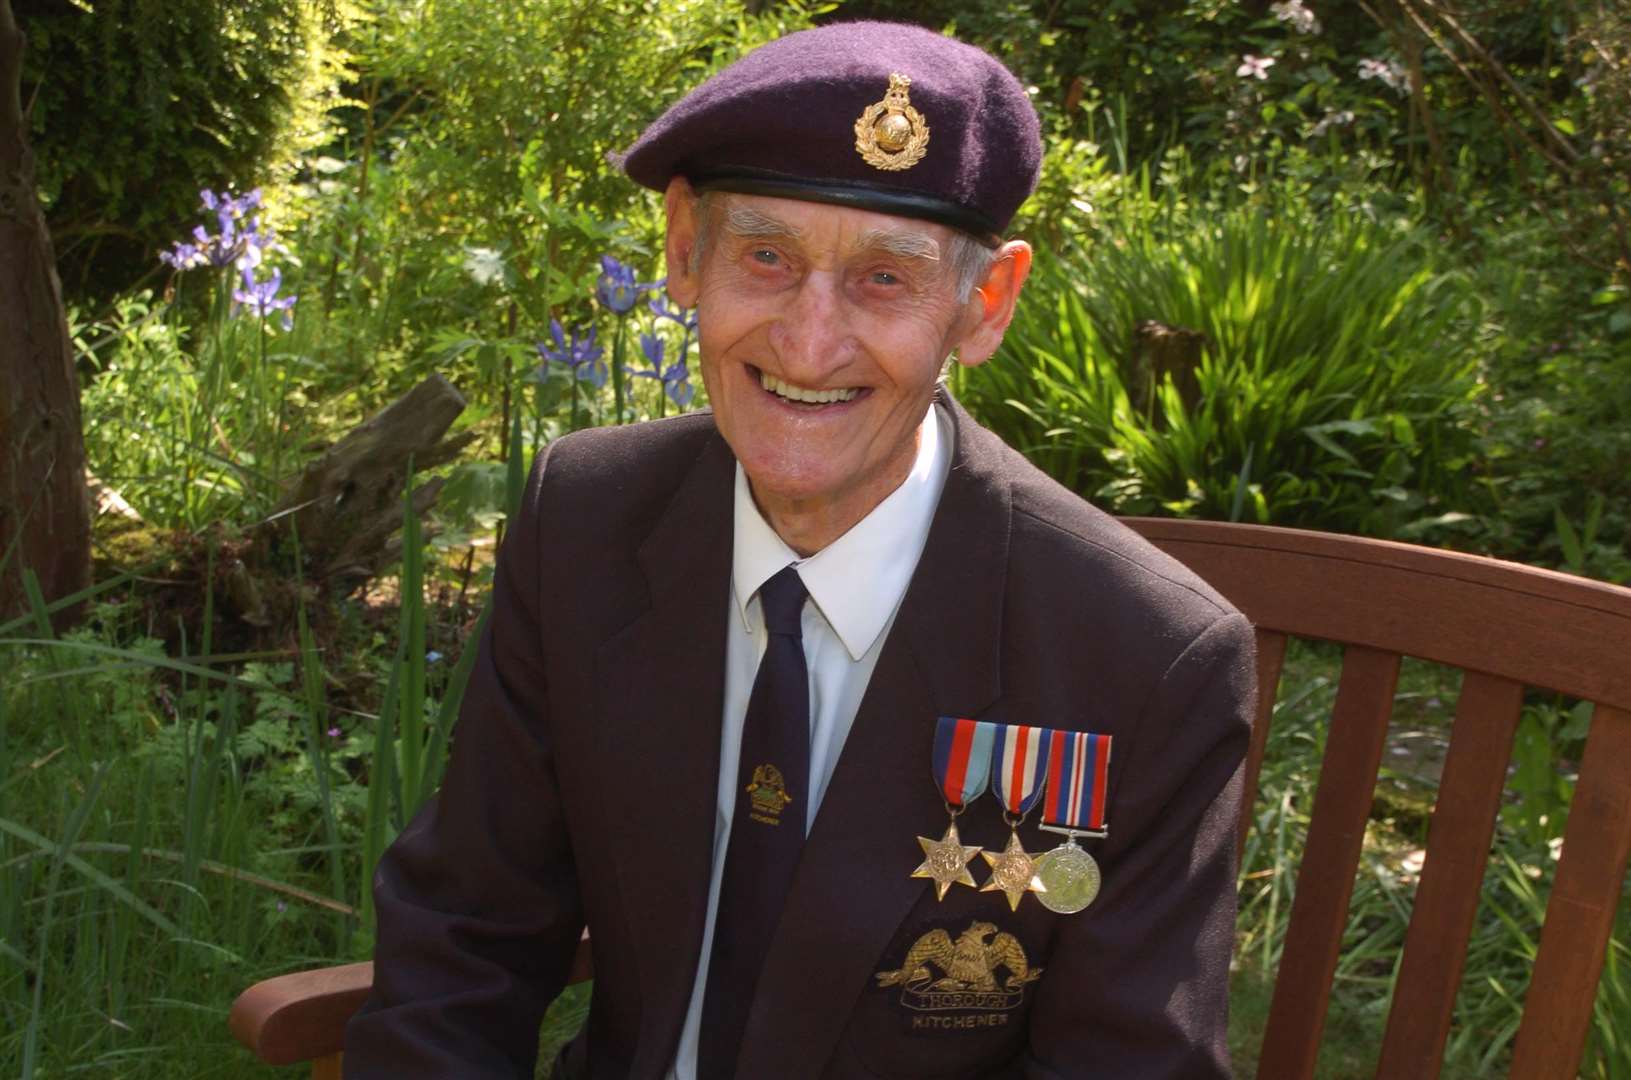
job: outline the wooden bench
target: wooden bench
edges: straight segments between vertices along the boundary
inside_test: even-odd
[[[1128,523],[1207,579],[1245,613],[1257,628],[1260,693],[1248,763],[1242,842],[1249,827],[1283,659],[1291,636],[1342,644],[1342,671],[1257,1074],[1260,1080],[1295,1080],[1312,1076],[1403,656],[1460,668],[1464,677],[1376,1074],[1388,1079],[1438,1076],[1526,687],[1553,691],[1594,702],[1593,716],[1510,1068],[1514,1080],[1572,1080],[1577,1075],[1631,847],[1631,589],[1478,557],[1387,542],[1276,528],[1135,518]],[[367,996],[371,965],[361,964],[270,979],[246,991],[232,1007],[231,1026],[238,1039],[268,1063],[314,1062],[313,1077],[337,1077],[345,1021]],[[586,939],[574,975],[588,977]]]

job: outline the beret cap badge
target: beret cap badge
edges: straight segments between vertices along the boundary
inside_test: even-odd
[[[883,99],[870,105],[855,122],[855,148],[867,164],[884,171],[901,171],[916,165],[924,156],[929,139],[929,127],[921,114],[911,105],[909,97],[910,77],[897,73],[890,73],[888,89]]]

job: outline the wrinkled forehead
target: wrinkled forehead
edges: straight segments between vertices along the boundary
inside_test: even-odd
[[[762,240],[784,244],[809,252],[829,252],[843,255],[882,254],[905,260],[939,262],[945,254],[952,235],[946,226],[907,217],[817,202],[716,192],[708,194],[707,227],[715,234],[742,240]]]

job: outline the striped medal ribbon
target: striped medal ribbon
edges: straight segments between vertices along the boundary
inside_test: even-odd
[[[945,835],[938,841],[922,836],[916,837],[925,857],[910,877],[933,880],[940,901],[953,884],[976,885],[967,866],[981,850],[980,846],[962,844],[956,825],[956,817],[990,786],[994,725],[965,718],[940,717],[937,724],[932,757],[933,776],[950,818]]]
[[[980,890],[1002,892],[1014,911],[1026,892],[1044,893],[1045,886],[1036,873],[1036,861],[1025,851],[1018,835],[1018,826],[1042,796],[1052,740],[1058,733],[1046,728],[1001,724],[995,725],[992,788],[1002,805],[1011,832],[1006,846],[1001,853],[981,852],[992,871],[992,877]]]
[[[1077,913],[1087,907],[1098,895],[1102,878],[1096,861],[1075,842],[1081,837],[1102,838],[1108,836],[1105,814],[1112,736],[1080,732],[1054,731],[1049,747],[1041,829],[1065,835],[1066,842],[1037,859],[1036,872],[1044,888],[1039,893],[1039,900],[1051,910],[1063,914]]]

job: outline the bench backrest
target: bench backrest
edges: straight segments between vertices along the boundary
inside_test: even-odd
[[[1526,688],[1554,690],[1595,704],[1509,1074],[1512,1078],[1570,1080],[1577,1075],[1631,847],[1631,590],[1548,571],[1408,545],[1278,528],[1132,518],[1127,523],[1206,579],[1244,612],[1258,630],[1260,699],[1251,739],[1242,839],[1249,824],[1288,637],[1327,640],[1343,645],[1343,666],[1259,1065],[1259,1080],[1295,1080],[1312,1076],[1377,778],[1402,657],[1416,657],[1465,672],[1376,1074],[1378,1078],[1438,1077]]]

